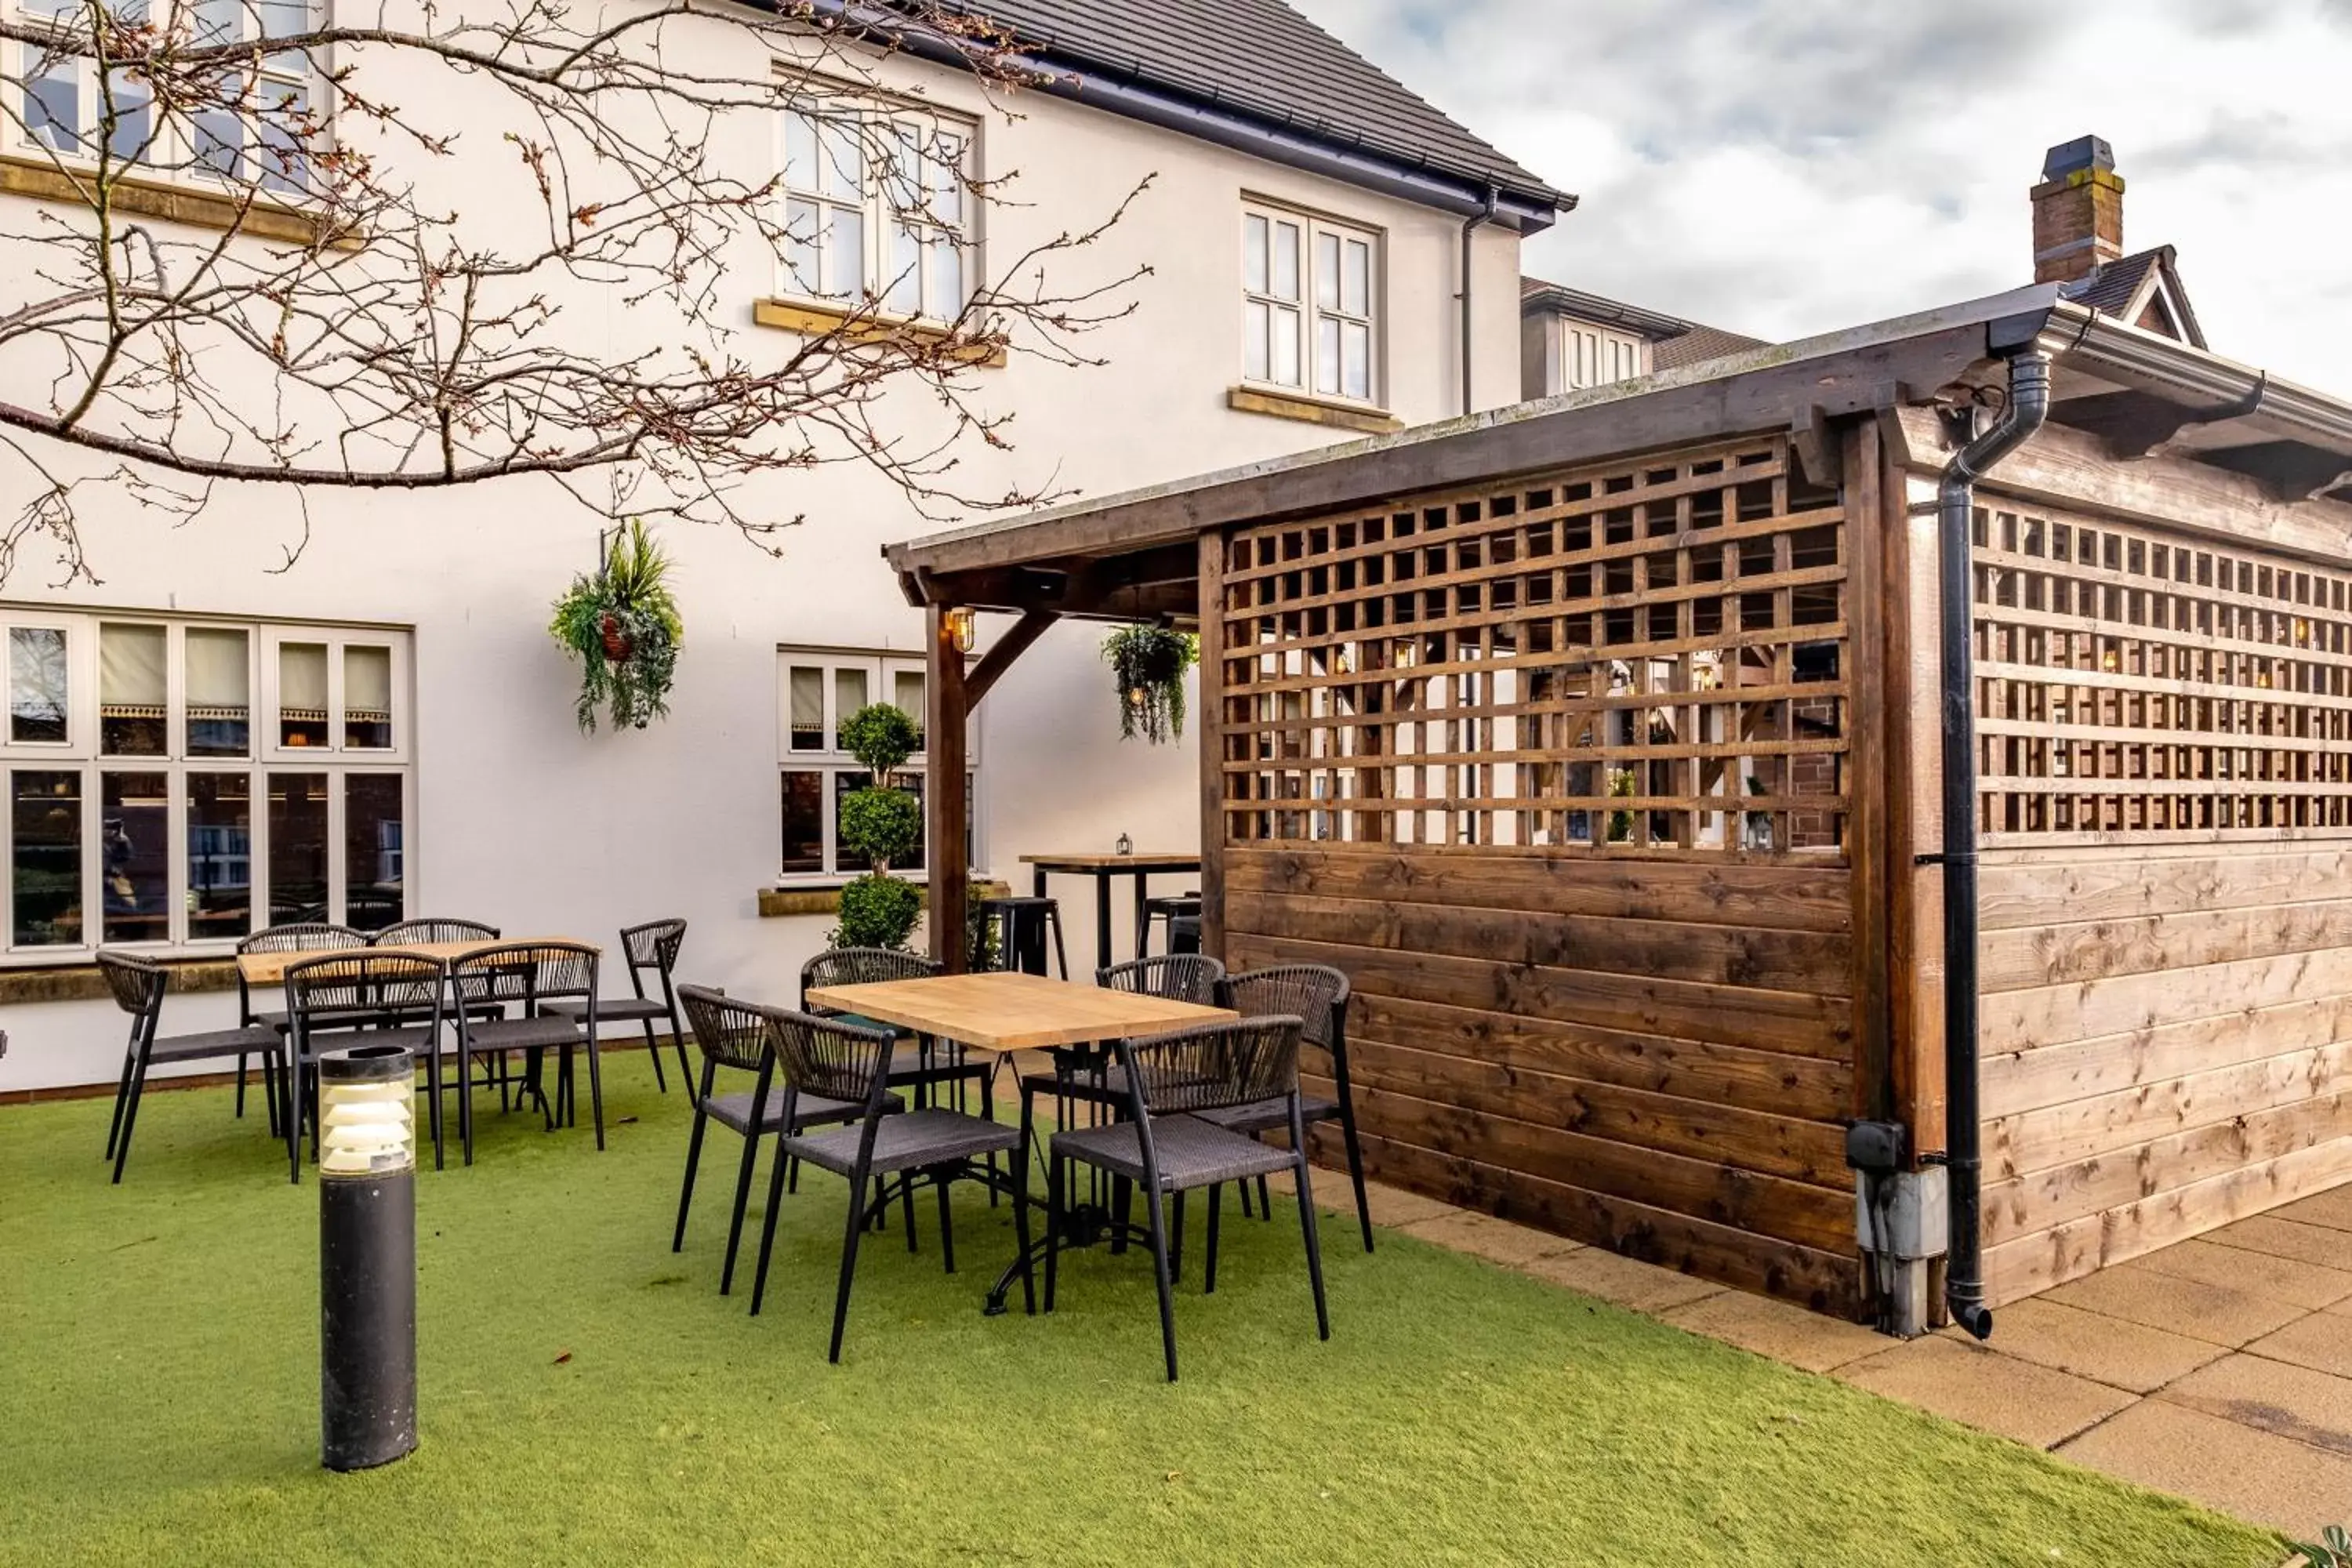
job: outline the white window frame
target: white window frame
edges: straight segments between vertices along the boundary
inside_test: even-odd
[[[1558,364],[1559,384],[1550,390],[1557,392],[1585,390],[1646,374],[1647,342],[1641,336],[1573,317],[1556,317],[1559,336]]]
[[[833,745],[843,714],[839,712],[837,671],[860,670],[866,676],[867,702],[890,700],[898,672],[910,671],[929,678],[924,656],[901,650],[786,646],[777,649],[777,732],[779,762],[775,851],[778,887],[832,887],[866,873],[860,868],[842,868],[836,836],[840,777],[866,772],[855,757]],[[783,774],[795,773],[821,774],[822,870],[783,869],[781,817]],[[791,672],[795,668],[823,669],[823,749],[792,750]],[[972,865],[982,865],[979,825],[985,819],[979,808],[980,743],[975,731],[967,747],[967,773],[973,826]],[[919,748],[908,757],[902,772],[925,775],[924,868],[892,873],[918,882],[926,880],[932,862],[928,803],[928,751]],[[914,714],[919,728],[926,724],[925,715]]]
[[[978,122],[929,107],[828,99],[822,102],[788,107],[776,115],[774,158],[779,172],[774,222],[789,237],[776,262],[778,297],[835,308],[873,306],[891,319],[945,323],[961,318],[973,293],[980,253],[975,194],[980,141]],[[833,214],[856,213],[860,220],[860,253],[853,265],[839,255]],[[812,285],[795,261],[796,239],[809,227],[794,210],[814,207],[817,218],[809,248],[819,274]],[[828,179],[847,152],[858,159],[854,185],[839,189]],[[957,269],[952,289],[935,265],[940,254],[953,255]],[[903,228],[917,247],[911,260],[901,253],[897,242]],[[953,159],[933,161],[929,153],[952,144]],[[908,163],[920,164],[922,178],[910,184]],[[876,154],[886,144],[894,150],[885,163]]]
[[[1384,235],[1377,229],[1256,199],[1244,200],[1241,224],[1242,381],[1248,386],[1373,408],[1383,406]],[[1361,390],[1349,389],[1347,345],[1350,330],[1362,333]],[[1280,271],[1287,232],[1298,246],[1297,275],[1288,292]],[[1283,348],[1286,315],[1296,324],[1296,377],[1286,375]],[[1265,246],[1262,267],[1258,250],[1262,233]]]
[[[68,742],[13,742],[0,725],[0,968],[84,962],[102,945],[156,955],[219,955],[232,951],[239,935],[191,936],[190,780],[199,774],[229,774],[247,780],[248,910],[244,934],[265,928],[271,921],[269,791],[272,775],[326,774],[327,919],[347,921],[353,868],[347,864],[350,779],[370,774],[398,778],[403,914],[418,910],[417,792],[413,762],[412,636],[406,628],[314,625],[126,610],[56,613],[38,606],[0,604],[0,653],[5,653],[6,629],[21,625],[57,627],[68,633]],[[71,773],[79,778],[80,940],[73,943],[16,943],[15,777],[17,773]],[[166,789],[165,937],[151,940],[108,939],[105,934],[104,790],[107,774],[163,775]],[[157,626],[165,630],[165,748],[162,755],[108,754],[102,751],[100,637],[102,626]],[[186,634],[192,630],[239,631],[247,636],[248,742],[244,756],[195,756],[187,748]],[[330,648],[331,747],[277,747],[276,648],[281,641],[326,643]],[[391,649],[394,748],[383,750],[342,746],[341,648],[381,645]]]
[[[126,147],[117,158],[132,159],[145,176],[218,188],[230,181],[207,164],[194,125],[183,120],[159,125],[153,119],[151,97],[123,90],[117,103],[144,102],[149,116],[143,156]],[[305,112],[323,122],[330,121],[331,71],[319,61],[298,51],[280,57],[260,56],[249,68],[249,101],[263,113],[285,101],[279,95],[299,95]],[[5,46],[16,51],[14,73],[26,98],[12,106],[6,151],[94,167],[95,153],[78,147],[58,148],[37,132],[29,83],[41,45],[11,41]],[[76,137],[94,137],[101,121],[100,70],[94,55],[72,55],[77,106]],[[237,154],[244,167],[236,177],[258,183],[274,198],[298,204],[306,195],[298,181],[289,179],[277,163],[247,147]],[[253,36],[247,29],[266,26],[273,12],[299,5],[304,13],[298,30],[307,31],[320,24],[321,0],[293,0],[287,7],[266,0],[224,0],[239,18],[238,39]],[[42,5],[34,0],[4,0],[10,18],[27,27],[47,31],[72,4]],[[151,12],[163,16],[180,8],[197,9],[203,0],[150,0]],[[243,119],[240,133],[257,129],[251,119]],[[118,68],[117,79],[128,84],[128,75]]]

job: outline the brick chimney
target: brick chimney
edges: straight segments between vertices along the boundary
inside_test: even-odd
[[[2115,170],[2112,148],[2103,138],[2085,136],[2048,150],[2041,182],[2032,189],[2035,282],[2073,281],[2122,255],[2122,212],[2125,181]]]

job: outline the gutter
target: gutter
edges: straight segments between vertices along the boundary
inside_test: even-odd
[[[1474,338],[1473,235],[1476,229],[1496,221],[1499,194],[1498,188],[1489,185],[1484,209],[1465,220],[1461,229],[1460,349],[1461,385],[1461,413],[1465,416],[1475,412],[1473,385]]]
[[[2043,426],[2050,408],[2051,356],[2036,343],[2009,355],[2009,404],[1996,426],[1974,437],[1949,461],[1938,487],[1938,556],[1942,756],[1942,844],[1944,950],[1944,1036],[1949,1234],[1946,1297],[1952,1319],[1980,1341],[1991,1332],[1993,1316],[1984,1303],[1981,1226],[1981,1130],[1978,1005],[1979,914],[1972,660],[1972,545],[1974,484]]]

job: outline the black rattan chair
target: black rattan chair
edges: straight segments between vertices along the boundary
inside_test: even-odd
[[[364,947],[370,942],[368,934],[347,926],[320,922],[300,922],[273,926],[253,933],[236,942],[236,954],[340,950]],[[283,1035],[289,1022],[284,1011],[256,1011],[248,985],[240,967],[237,976],[239,1026],[265,1026]],[[272,1136],[282,1134],[276,1117],[285,1089],[265,1085]],[[247,1073],[247,1061],[240,1056],[236,1069],[236,1115],[244,1115]]]
[[[1244,1016],[1295,1015],[1304,1018],[1303,1043],[1323,1050],[1329,1057],[1337,1100],[1301,1094],[1299,1113],[1307,1125],[1335,1119],[1339,1121],[1366,1252],[1373,1251],[1373,1237],[1351,1093],[1344,1021],[1351,990],[1348,977],[1335,967],[1302,964],[1270,967],[1229,976],[1222,986],[1222,1003]],[[1287,1128],[1287,1110],[1282,1100],[1271,1098],[1264,1101],[1200,1112],[1203,1121],[1255,1137]],[[1258,1190],[1260,1211],[1271,1219],[1269,1195],[1262,1179]]]
[[[355,1017],[402,1020],[366,1031],[364,1044],[405,1046],[424,1060],[436,1170],[443,1166],[444,1148],[440,1067],[446,970],[438,961],[412,954],[359,951],[331,953],[289,965],[283,980],[289,1018],[287,1078],[292,1092],[282,1118],[288,1147],[290,1181],[299,1184],[301,1131],[306,1122],[311,1127],[314,1158],[318,1137],[316,1062],[336,1032],[350,1029]]]
[[[466,1164],[473,1162],[472,1068],[477,1058],[491,1058],[500,1064],[516,1049],[527,1053],[534,1096],[546,1102],[538,1088],[544,1052],[551,1047],[561,1052],[555,1099],[546,1116],[550,1129],[576,1122],[572,1052],[585,1045],[597,1149],[605,1148],[595,1004],[599,959],[596,948],[574,942],[523,941],[499,944],[457,960],[449,966],[457,1032],[459,1125]],[[542,1004],[565,999],[583,999],[588,1005],[578,1021],[544,1011]],[[478,1017],[476,1011],[489,1003],[520,1007],[517,1016]]]
[[[1171,1000],[1213,1005],[1225,972],[1220,961],[1195,953],[1144,957],[1097,969],[1096,981],[1098,986]],[[1122,1107],[1129,1092],[1117,1069],[1096,1057],[1093,1071],[1074,1070],[1075,1055],[1057,1050],[1052,1053],[1056,1064],[1055,1071],[1024,1074],[1020,1079],[1024,1131],[1033,1123],[1033,1098],[1040,1093],[1055,1096],[1061,1124],[1067,1125],[1069,1101],[1089,1101]]]
[[[425,917],[400,921],[379,929],[369,934],[370,945],[384,947],[469,942],[494,942],[500,939],[500,931],[495,926],[466,919]]]
[[[925,1182],[937,1189],[946,1268],[954,1271],[950,1188],[958,1178],[989,1179],[983,1159],[1016,1151],[1017,1133],[1009,1126],[938,1107],[892,1111],[887,1069],[897,1043],[894,1033],[778,1009],[769,1014],[784,1088],[783,1121],[796,1121],[801,1095],[862,1105],[864,1112],[855,1123],[815,1133],[790,1132],[779,1140],[750,1310],[760,1311],[785,1186],[786,1162],[799,1161],[848,1178],[850,1192],[828,1359],[838,1362],[860,1237],[868,1223],[869,1181],[899,1175],[907,1189]],[[1028,1242],[1026,1163],[1016,1159],[1015,1210],[1017,1240],[1025,1257]]]
[[[1328,1321],[1297,1089],[1297,1064],[1301,1024],[1296,1016],[1262,1017],[1210,1025],[1118,1044],[1118,1056],[1130,1091],[1129,1121],[1056,1132],[1049,1140],[1049,1214],[1045,1300],[1047,1312],[1054,1310],[1066,1166],[1076,1161],[1144,1189],[1169,1380],[1177,1379],[1171,1267],[1164,1199],[1198,1187],[1210,1188],[1206,1289],[1213,1290],[1221,1185],[1287,1168],[1294,1173],[1319,1337],[1328,1340]],[[1203,1121],[1198,1113],[1270,1099],[1284,1102],[1294,1146],[1283,1151]]]
[[[742,1137],[744,1145],[730,1216],[719,1293],[730,1292],[761,1137],[786,1130],[785,1094],[776,1081],[774,1009],[730,998],[714,989],[687,984],[676,992],[704,1061],[698,1090],[689,1082],[695,1110],[673,1241],[674,1253],[682,1249],[707,1121],[716,1121]],[[866,1105],[804,1092],[793,1102],[793,1131],[855,1119],[864,1114]],[[745,1091],[717,1094],[718,1073],[721,1070],[755,1075],[753,1088]],[[899,1109],[903,1103],[894,1095],[885,1097],[887,1109]]]
[[[250,1054],[262,1057],[266,1096],[269,1097],[273,1129],[278,1121],[277,1100],[281,1039],[276,1030],[260,1025],[158,1038],[156,1032],[168,976],[163,966],[142,956],[100,951],[95,959],[119,1007],[131,1018],[124,1064],[115,1100],[104,1157],[113,1162],[111,1182],[121,1184],[138,1110],[152,1066],[236,1057],[241,1068]]]
[[[667,1092],[666,1076],[654,1025],[667,1020],[680,1064],[681,1080],[690,1096],[694,1091],[694,1080],[687,1052],[686,1034],[674,985],[674,972],[688,924],[683,919],[667,919],[621,929],[622,947],[634,993],[633,997],[599,999],[594,1005],[599,1019],[606,1025],[632,1021],[640,1022],[660,1092]],[[575,1019],[586,1016],[587,1004],[583,998],[562,998],[545,1004],[544,1012]],[[658,999],[648,995],[644,976],[648,969],[656,973],[662,994]]]

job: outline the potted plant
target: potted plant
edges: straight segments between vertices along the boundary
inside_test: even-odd
[[[912,718],[890,703],[872,703],[858,710],[841,724],[840,742],[869,773],[869,785],[847,795],[841,803],[838,834],[843,846],[866,858],[867,873],[845,886],[840,894],[839,922],[828,938],[834,947],[903,948],[919,914],[920,896],[914,885],[888,874],[893,862],[903,860],[920,845],[923,826],[919,804],[911,793],[893,787],[890,782],[913,751],[919,737]]]
[[[1122,739],[1133,739],[1139,732],[1156,744],[1181,735],[1185,715],[1184,676],[1199,657],[1194,637],[1154,625],[1126,626],[1107,636],[1102,654],[1114,671],[1115,688],[1118,694]]]
[[[614,728],[646,728],[653,719],[666,715],[682,634],[682,621],[666,582],[670,562],[640,521],[633,520],[616,532],[595,574],[578,575],[554,606],[550,633],[582,663],[582,686],[574,714],[583,732],[595,731],[599,707],[606,708]]]

